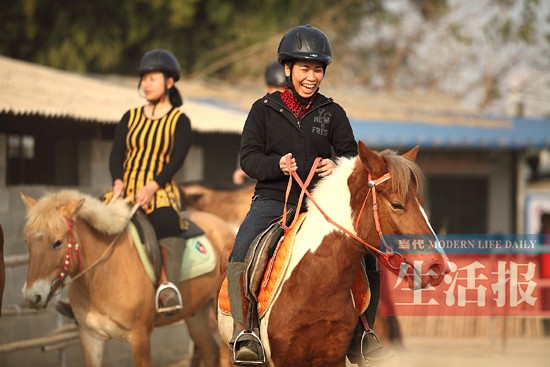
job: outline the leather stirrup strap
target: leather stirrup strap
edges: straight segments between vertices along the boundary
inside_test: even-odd
[[[370,326],[364,313],[360,315],[360,319],[364,327],[367,332],[372,329],[370,327]]]
[[[285,198],[284,209],[283,213],[282,224],[285,234],[294,226],[298,219],[303,200],[304,195],[306,192],[308,187],[312,180],[318,166],[322,159],[321,157],[317,157],[314,162],[311,168],[305,183],[303,183],[297,174],[293,175],[290,171]],[[290,193],[292,186],[292,181],[293,177],[297,181],[301,188],[301,192],[299,198],[295,215],[293,220],[290,226],[286,227],[287,204]],[[289,169],[291,165],[289,156],[286,156],[286,160],[285,163]]]

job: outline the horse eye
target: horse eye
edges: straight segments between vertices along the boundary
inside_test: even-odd
[[[404,210],[404,205],[400,203],[396,202],[392,202],[391,205],[393,209],[398,210]]]
[[[53,248],[56,249],[60,248],[62,246],[63,242],[62,240],[58,240],[53,244]]]

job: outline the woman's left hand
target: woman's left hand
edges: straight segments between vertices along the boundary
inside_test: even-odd
[[[155,193],[159,188],[159,185],[154,181],[155,180],[151,181],[146,185],[139,189],[136,193],[135,199],[136,203],[139,203],[143,209],[146,209],[151,201]]]
[[[325,177],[331,174],[332,173],[335,166],[335,163],[330,159],[322,159],[319,165],[316,170],[320,177]]]

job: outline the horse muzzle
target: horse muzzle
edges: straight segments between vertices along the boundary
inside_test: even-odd
[[[44,280],[40,280],[35,282],[29,287],[26,282],[22,290],[24,300],[25,300],[30,308],[35,309],[41,309],[46,308],[51,297],[52,293],[52,289],[51,285],[48,281]]]
[[[403,262],[401,266],[405,268],[399,271],[404,275],[404,279],[407,283],[410,289],[414,290],[427,288],[429,286],[438,286],[443,280],[445,275],[449,273],[450,269],[446,262],[441,262],[435,261],[422,264],[422,266],[416,266],[412,265],[407,262]]]

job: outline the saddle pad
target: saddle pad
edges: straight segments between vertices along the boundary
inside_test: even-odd
[[[146,253],[145,246],[142,241],[135,224],[131,221],[130,221],[127,228],[130,236],[135,246],[142,263],[149,279],[156,286],[156,279],[155,272],[153,266]]]
[[[282,281],[282,276],[287,267],[290,260],[290,255],[296,234],[305,218],[307,213],[302,213],[298,219],[297,222],[290,232],[286,233],[282,241],[280,241],[275,251],[274,255],[270,260],[263,276],[263,280],[259,290],[258,301],[258,315],[262,319],[271,301],[272,297]],[[221,288],[218,301],[220,309],[224,314],[231,315],[227,285],[227,278],[225,278]]]
[[[213,247],[209,239],[204,234],[199,236],[187,239],[186,242],[186,248],[184,252],[182,264],[180,281],[189,280],[211,272],[217,267],[217,258]]]
[[[189,280],[208,273],[215,269],[217,263],[215,253],[211,243],[205,235],[194,237],[186,240],[186,248],[184,252],[182,264],[180,281]],[[129,233],[132,238],[142,263],[149,278],[155,286],[157,281],[153,267],[146,253],[138,232],[134,224],[131,221],[128,226]]]
[[[284,238],[279,244],[265,271],[258,298],[258,315],[260,319],[264,316],[268,308],[273,300],[273,296],[280,286],[281,281],[290,261],[290,256],[296,235],[307,213],[302,213],[298,219],[296,224],[290,232],[286,234]],[[363,268],[361,266],[355,273],[354,280],[351,291],[356,309],[358,314],[362,314],[366,309],[370,300],[370,291],[368,291],[368,280]],[[227,284],[227,278],[224,278],[219,295],[218,303],[221,312],[227,315],[231,315]]]

